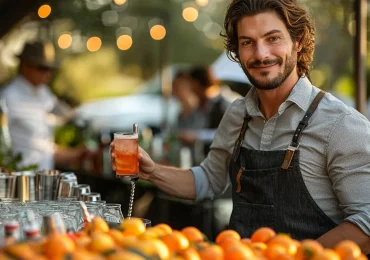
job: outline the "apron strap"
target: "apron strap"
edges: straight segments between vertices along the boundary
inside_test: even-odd
[[[295,151],[298,149],[299,145],[299,139],[303,131],[306,127],[310,118],[315,111],[326,92],[322,91],[320,91],[316,96],[312,102],[305,115],[301,121],[296,129],[291,142],[287,149],[283,163],[281,167],[283,169],[288,169],[290,166],[291,161],[293,158]]]
[[[241,130],[239,134],[239,136],[234,145],[233,153],[232,158],[235,163],[238,158],[240,153],[240,149],[243,143],[246,131],[248,128],[248,122],[249,122],[251,118],[248,113],[247,113],[244,119],[243,124]]]

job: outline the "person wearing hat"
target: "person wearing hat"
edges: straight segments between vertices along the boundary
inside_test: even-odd
[[[20,167],[37,164],[39,170],[44,169],[54,169],[56,164],[64,164],[76,159],[84,154],[86,148],[70,149],[63,149],[55,145],[54,140],[54,127],[59,118],[64,118],[72,116],[72,111],[59,101],[56,96],[52,93],[47,85],[52,78],[53,71],[58,68],[58,62],[55,55],[55,50],[53,44],[49,42],[37,41],[26,43],[21,53],[17,56],[20,62],[18,73],[4,88],[1,94],[1,98],[5,101],[8,111],[8,123],[12,146],[13,154],[22,154],[22,161]]]

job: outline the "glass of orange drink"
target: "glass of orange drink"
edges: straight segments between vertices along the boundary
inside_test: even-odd
[[[139,170],[138,155],[138,135],[137,131],[132,133],[128,132],[124,132],[114,133],[115,154],[116,172],[116,177],[124,177],[137,178]]]

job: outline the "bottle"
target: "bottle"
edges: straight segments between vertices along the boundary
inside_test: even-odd
[[[19,240],[19,224],[16,220],[12,219],[14,220],[9,220],[5,222],[4,226],[5,236],[5,245],[8,245],[13,244]]]
[[[26,217],[24,222],[23,225],[24,236],[26,240],[29,240],[36,241],[40,239],[41,239],[41,233],[40,228],[35,216],[34,212],[30,210],[27,210],[25,214],[26,214]]]

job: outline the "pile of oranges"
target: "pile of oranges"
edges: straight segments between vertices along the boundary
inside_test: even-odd
[[[350,241],[342,241],[333,249],[325,249],[315,240],[309,240],[298,241],[285,234],[276,234],[272,229],[265,227],[257,229],[250,238],[241,238],[239,234],[232,230],[225,230],[217,235],[215,242],[210,242],[196,227],[187,227],[181,230],[173,230],[168,224],[159,224],[147,229],[141,219],[137,218],[125,219],[121,224],[119,229],[111,229],[103,219],[96,217],[91,222],[86,224],[84,230],[73,234],[67,234],[53,233],[48,236],[36,241],[29,241],[6,246],[0,252],[0,260],[14,259],[37,260],[51,259],[56,260],[98,260],[102,259],[115,260],[256,260],[260,259],[283,260],[342,260],[346,259],[367,260],[366,256],[362,254],[358,245]]]

